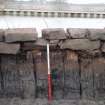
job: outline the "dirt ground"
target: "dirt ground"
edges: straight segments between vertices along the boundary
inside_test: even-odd
[[[105,105],[105,101],[101,101],[89,100],[81,99],[83,100],[54,100],[50,102],[47,101],[47,99],[24,99],[15,98],[11,99],[0,99],[0,105]]]

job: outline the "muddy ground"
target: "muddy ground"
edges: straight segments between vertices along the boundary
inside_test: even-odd
[[[0,105],[105,105],[105,101],[101,101],[89,100],[81,99],[83,100],[54,100],[50,102],[49,103],[47,99],[24,99],[14,98],[12,99],[0,99]]]

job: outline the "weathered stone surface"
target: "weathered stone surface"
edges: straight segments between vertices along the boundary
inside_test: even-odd
[[[64,33],[66,34],[67,39],[71,39],[71,37],[68,32]]]
[[[44,39],[40,38],[37,40],[36,39],[35,45],[38,46],[47,46],[48,41]]]
[[[100,42],[98,41],[91,41],[87,39],[70,39],[72,40],[67,40],[61,44],[60,48],[62,49],[66,49],[79,50],[92,50],[99,49],[100,46]]]
[[[65,68],[64,73],[64,98],[67,99],[71,99],[69,98],[74,99],[80,98],[80,78],[79,69],[78,56],[75,52],[71,51],[67,50],[69,51],[66,51],[66,55],[64,61]]]
[[[102,52],[101,53],[100,49],[96,49],[98,50],[90,51],[89,50],[90,55],[95,56],[93,57],[100,56]]]
[[[89,36],[88,36],[90,40],[105,40],[105,29],[89,29]]]
[[[50,42],[50,45],[53,45],[57,46],[59,44],[59,40],[50,40],[49,44]]]
[[[42,47],[47,47],[48,42],[51,48],[52,47],[56,46],[59,42],[59,40],[52,40],[48,41],[42,38],[39,38],[35,43],[34,42],[35,46],[39,47],[37,46]]]
[[[37,42],[32,43],[34,42],[30,42],[24,43],[22,49],[25,50],[46,50],[47,48],[47,43],[51,44],[50,45],[50,49],[52,49],[56,48],[57,45],[59,40],[55,41],[57,40],[53,41],[50,42],[50,43],[46,40],[41,38],[37,40],[35,41]]]
[[[95,49],[97,50],[93,50],[89,51],[91,50],[85,51],[80,51],[76,52],[79,53],[77,54],[84,58],[86,58],[90,56],[91,57],[96,57],[101,55],[103,53],[99,50],[101,49]]]
[[[86,59],[81,58],[79,64],[80,62],[80,67],[81,81],[81,89],[82,93],[81,91],[82,97],[82,98],[91,99],[93,99],[95,97],[94,90],[94,83],[93,74],[94,76],[93,69],[93,64],[92,66],[93,62],[91,58],[84,58]]]
[[[1,42],[0,43],[0,54],[17,54],[19,52],[20,48],[20,44],[9,44]]]
[[[0,42],[3,42],[4,40],[4,30],[0,29]]]
[[[105,44],[104,42],[101,48],[101,51],[104,52],[105,52]]]
[[[66,35],[64,29],[60,28],[51,28],[53,29],[50,28],[48,29],[43,29],[42,32],[42,37],[49,40],[53,40],[66,39]]]
[[[74,28],[68,28],[67,31],[69,33],[69,37],[74,38],[86,38],[88,34],[88,30],[86,29]]]
[[[9,29],[5,31],[5,41],[8,42],[19,42],[24,41],[22,42],[27,41],[35,41],[37,38],[37,34],[36,29],[32,28],[18,28],[14,29]]]
[[[38,48],[38,47],[42,47],[40,49],[42,48],[43,49],[46,47],[48,42],[44,39],[40,38],[41,39],[37,39],[36,42],[28,42],[23,44],[23,48],[21,49],[28,50],[34,50]]]

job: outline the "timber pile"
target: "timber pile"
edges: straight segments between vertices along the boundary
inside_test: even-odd
[[[63,98],[68,99],[75,99],[84,98],[93,99],[98,98],[102,99],[105,98],[105,30],[103,29],[86,29],[72,28],[68,28],[66,32],[61,28],[51,29],[43,29],[42,32],[42,38],[38,38],[37,36],[37,32],[35,29],[29,28],[21,28],[23,29],[16,28],[18,29],[14,29],[0,30],[0,97],[16,97],[27,98],[34,97],[47,98],[47,69],[46,48],[46,44],[49,43],[50,45],[51,70],[53,79],[52,82],[53,95],[55,99],[59,99]]]
[[[1,31],[0,32],[0,41],[1,39],[0,46],[0,82],[0,96],[3,97],[23,97],[21,98],[28,97],[34,97],[35,95],[34,90],[35,92],[35,87],[34,89],[35,84],[33,66],[33,61],[31,56],[32,56],[31,52],[25,52],[23,49],[23,45],[26,43],[34,43],[37,39],[37,33],[35,29],[28,28],[24,28],[20,29],[19,28],[15,29],[9,29]]]
[[[62,87],[63,95],[62,97],[66,98],[75,98],[73,99],[80,98],[90,98],[88,99],[94,98],[98,98],[102,99],[105,98],[105,90],[104,92],[105,86],[104,87],[105,79],[105,57],[104,52],[105,54],[105,30],[103,29],[86,29],[72,28],[68,28],[66,33],[64,33],[64,29],[59,29],[43,29],[42,32],[42,37],[48,41],[49,41],[49,43],[54,45],[61,50],[63,57],[61,55],[62,60],[59,61],[59,59],[57,57],[55,58],[57,63],[55,64],[59,65],[63,65],[62,69],[58,68],[61,66],[56,67],[56,71],[59,78],[59,73],[61,69],[62,71],[62,76],[60,76],[59,80],[62,80],[63,80],[63,83],[60,81],[58,86],[54,86],[54,88]],[[60,31],[62,30],[62,34],[60,34]],[[59,88],[58,90],[59,92],[60,93],[61,93]],[[55,83],[53,82],[54,85],[57,81],[55,81]],[[57,92],[56,95],[54,96],[57,96]],[[60,86],[61,85],[62,83],[62,86]]]

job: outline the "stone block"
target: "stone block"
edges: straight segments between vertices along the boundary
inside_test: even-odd
[[[19,52],[20,48],[20,44],[7,44],[9,43],[0,42],[0,54],[17,54]]]
[[[89,29],[89,36],[88,36],[90,40],[105,40],[105,29]]]
[[[0,29],[0,42],[3,42],[4,40],[4,30]]]
[[[47,44],[48,42],[44,39],[40,38],[38,39],[34,42],[26,42],[22,45],[22,49],[25,50],[34,50],[40,48],[41,49],[45,49],[46,46],[47,48]]]
[[[105,43],[103,43],[101,49],[101,51],[105,53]]]
[[[35,41],[37,38],[37,34],[36,29],[32,28],[18,28],[14,29],[9,29],[5,31],[5,36],[4,37],[6,42],[26,42]]]
[[[50,28],[48,29],[43,29],[42,32],[42,37],[48,40],[55,40],[66,39],[66,35],[64,29],[60,28],[51,28],[53,29]]]
[[[53,40],[50,42],[47,41],[47,40],[40,38],[37,40],[35,41],[37,42],[28,42],[23,44],[22,49],[25,50],[47,50],[47,43],[51,44],[50,45],[50,49],[52,49],[56,48],[57,44],[58,44],[58,40]]]
[[[100,48],[100,41],[91,41],[87,39],[70,39],[72,40],[67,40],[63,42],[60,46],[61,49],[65,49],[78,50],[95,50]]]
[[[74,28],[68,28],[67,31],[69,35],[69,37],[76,39],[78,38],[78,39],[82,38],[86,38],[88,35],[88,30],[86,29]]]

